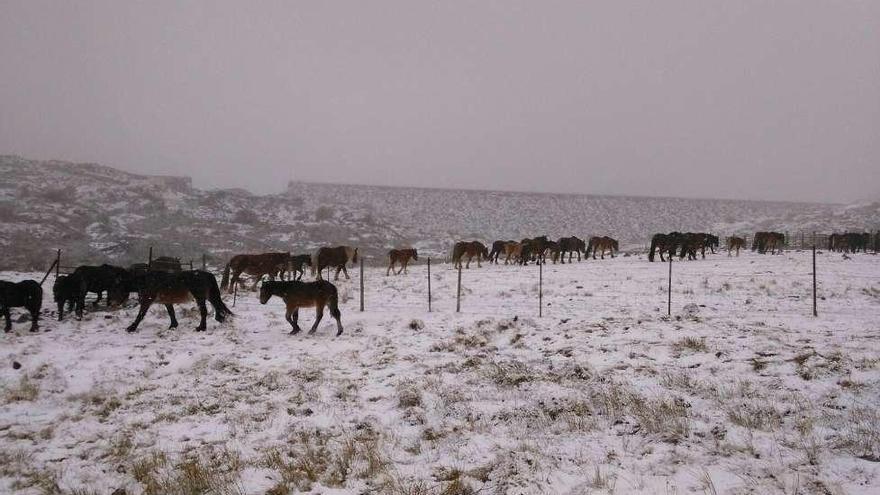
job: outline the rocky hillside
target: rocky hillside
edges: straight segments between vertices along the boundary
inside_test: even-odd
[[[127,173],[106,166],[53,161],[35,161],[13,156],[0,156],[0,225],[4,234],[0,240],[5,253],[0,268],[44,268],[57,248],[63,249],[68,263],[111,261],[121,264],[146,259],[150,245],[157,254],[199,260],[204,252],[216,263],[226,259],[231,253],[276,250],[305,252],[326,244],[354,244],[373,256],[395,245],[408,244],[441,256],[455,239],[474,238],[486,240],[547,234],[551,236],[609,234],[620,238],[624,246],[641,247],[652,232],[675,230],[709,230],[721,234],[766,229],[820,231],[879,228],[880,203],[850,206],[720,200],[566,195],[294,183],[278,194],[255,195],[241,189],[205,190],[194,188],[189,178],[145,176]]]

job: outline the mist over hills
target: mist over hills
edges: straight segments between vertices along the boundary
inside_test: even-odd
[[[5,255],[0,263],[2,269],[45,268],[59,247],[70,264],[107,261],[122,264],[144,260],[151,245],[157,254],[199,260],[204,252],[212,262],[220,263],[234,253],[271,251],[309,252],[320,245],[353,244],[369,256],[379,256],[391,246],[411,245],[431,255],[444,256],[455,239],[515,239],[547,233],[550,237],[608,235],[619,238],[624,249],[642,247],[653,232],[680,231],[710,231],[721,235],[766,230],[821,232],[880,229],[880,202],[845,206],[807,203],[557,194],[389,187],[291,182],[283,192],[260,196],[241,189],[204,190],[193,187],[191,178],[132,174],[102,165],[36,160],[0,155],[0,225],[5,233],[0,239]]]

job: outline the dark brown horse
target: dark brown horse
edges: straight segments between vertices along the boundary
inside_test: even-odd
[[[604,260],[604,255],[606,250],[610,252],[611,257],[614,258],[614,254],[619,251],[619,245],[617,240],[606,236],[598,237],[597,235],[590,238],[585,254],[588,258],[592,251],[592,259],[596,259],[596,252],[600,252],[600,258]]]
[[[781,253],[785,244],[785,238],[784,234],[777,232],[763,232],[756,232],[753,239],[753,243],[751,249],[753,251],[757,250],[759,253],[764,254],[769,250],[772,254],[776,254],[777,249]]]
[[[394,264],[398,263],[402,266],[399,271],[395,272],[396,275],[402,272],[405,273],[410,259],[418,261],[418,254],[416,249],[393,249],[388,252],[389,258],[389,266],[386,272],[387,277],[394,269]]]
[[[221,293],[214,275],[205,271],[196,270],[173,273],[154,271],[150,271],[142,275],[138,283],[138,294],[140,309],[135,321],[127,328],[127,332],[135,332],[152,303],[165,304],[171,323],[169,328],[176,328],[178,324],[174,310],[173,304],[179,304],[195,299],[199,309],[201,319],[196,331],[205,331],[207,314],[206,301],[210,303],[214,310],[216,321],[223,322],[232,312],[226,307],[221,298]]]
[[[358,249],[350,246],[338,246],[336,247],[323,247],[318,249],[312,256],[312,274],[315,275],[317,280],[322,280],[322,269],[329,267],[336,268],[334,280],[338,280],[340,271],[344,273],[346,279],[350,279],[346,266],[348,262],[355,264],[358,260]]]
[[[305,266],[311,267],[312,260],[312,256],[308,254],[302,254],[300,255],[295,255],[290,257],[288,265],[288,270],[290,273],[290,280],[301,280],[305,273]],[[283,281],[283,272],[280,277]]]
[[[256,290],[257,284],[265,274],[273,281],[277,274],[287,269],[290,261],[290,253],[272,252],[271,253],[255,254],[241,254],[233,256],[226,265],[224,270],[220,287],[224,290],[232,292],[242,273],[255,277],[254,283],[251,290]]]
[[[23,307],[30,313],[31,319],[31,324],[30,331],[33,332],[37,331],[38,327],[39,314],[42,306],[42,290],[40,286],[36,281],[30,280],[26,280],[16,283],[5,281],[0,281],[0,312],[5,318],[5,332],[11,332],[12,326],[10,312],[10,308],[15,307]]]
[[[683,235],[679,232],[674,232],[667,234],[660,233],[656,234],[652,237],[650,249],[648,257],[649,261],[653,262],[655,258],[655,253],[659,253],[661,261],[665,261],[664,254],[665,252],[670,258],[677,252],[683,241]]]
[[[274,296],[278,296],[285,302],[286,308],[285,318],[292,327],[290,335],[294,335],[301,330],[298,324],[298,310],[302,307],[316,307],[316,319],[308,334],[315,332],[323,316],[324,307],[329,306],[330,313],[337,323],[337,337],[343,333],[343,327],[341,323],[341,313],[338,307],[338,293],[336,287],[328,281],[320,280],[312,282],[288,281],[277,282],[269,281],[262,284],[260,291],[260,304],[265,304]]]
[[[491,250],[489,253],[488,257],[490,261],[496,264],[498,263],[498,259],[500,255],[505,254],[505,246],[510,243],[516,242],[512,240],[505,241],[501,240],[497,240],[493,242]]]
[[[732,256],[731,255],[732,250],[736,249],[736,256],[739,256],[740,249],[745,248],[745,238],[735,236],[731,236],[726,239],[726,244],[728,251],[728,256]]]
[[[581,261],[581,253],[586,250],[586,245],[584,241],[577,237],[573,236],[571,237],[563,237],[558,240],[561,262],[565,264],[565,255],[568,254],[568,260],[570,264],[572,261],[572,257],[576,252],[578,261]]]
[[[470,261],[476,256],[478,267],[481,267],[480,259],[488,259],[489,257],[488,249],[481,242],[475,241],[460,241],[455,244],[453,248],[452,258],[454,262],[454,268],[460,268],[462,265],[462,257],[467,257],[468,261],[464,268],[469,268]]]

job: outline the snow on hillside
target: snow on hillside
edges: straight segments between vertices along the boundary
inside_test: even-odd
[[[620,493],[824,493],[871,494],[880,492],[880,264],[877,256],[819,253],[819,318],[811,317],[810,253],[793,251],[780,255],[709,255],[706,260],[673,263],[673,318],[666,317],[666,263],[648,263],[641,255],[544,268],[544,317],[537,318],[537,268],[498,265],[463,271],[462,314],[454,313],[456,272],[443,263],[433,266],[434,313],[427,313],[425,265],[411,265],[409,276],[385,277],[383,267],[367,268],[366,312],[359,313],[355,281],[339,281],[345,333],[336,339],[334,323],[327,316],[315,335],[289,336],[280,300],[261,306],[254,294],[240,292],[230,323],[209,322],[207,333],[194,333],[195,310],[178,310],[181,328],[170,331],[164,309],[154,307],[136,335],[123,332],[136,310],[90,311],[83,321],[56,322],[48,309],[41,333],[29,334],[23,321],[0,340],[0,493],[171,493],[317,494]],[[313,317],[305,310],[299,319],[306,329]]]
[[[12,156],[0,156],[0,224],[5,234],[0,240],[5,252],[0,269],[46,268],[58,247],[64,249],[66,264],[108,261],[119,264],[145,260],[151,245],[158,255],[170,255],[199,261],[204,252],[215,264],[225,261],[232,253],[275,251],[308,252],[321,245],[353,244],[363,253],[380,257],[388,248],[410,244],[433,256],[446,255],[454,241],[464,239],[517,239],[545,234],[551,237],[609,235],[620,239],[624,249],[642,248],[656,231],[711,231],[722,235],[767,230],[821,232],[880,229],[880,202],[849,208],[837,205],[746,201],[544,194],[293,183],[277,194],[259,196],[240,189],[199,190],[185,177],[154,177],[131,174],[100,165],[34,161]]]

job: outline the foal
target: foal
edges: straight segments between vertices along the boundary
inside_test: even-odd
[[[328,305],[332,317],[336,320],[338,330],[336,336],[343,334],[343,327],[341,323],[341,313],[338,307],[338,293],[336,287],[328,281],[320,280],[312,282],[290,281],[267,281],[262,284],[260,292],[260,304],[266,304],[272,296],[279,296],[286,303],[286,313],[285,318],[293,328],[289,335],[297,334],[301,330],[297,323],[299,307],[316,307],[316,319],[308,334],[314,334],[323,316],[324,307]]]

